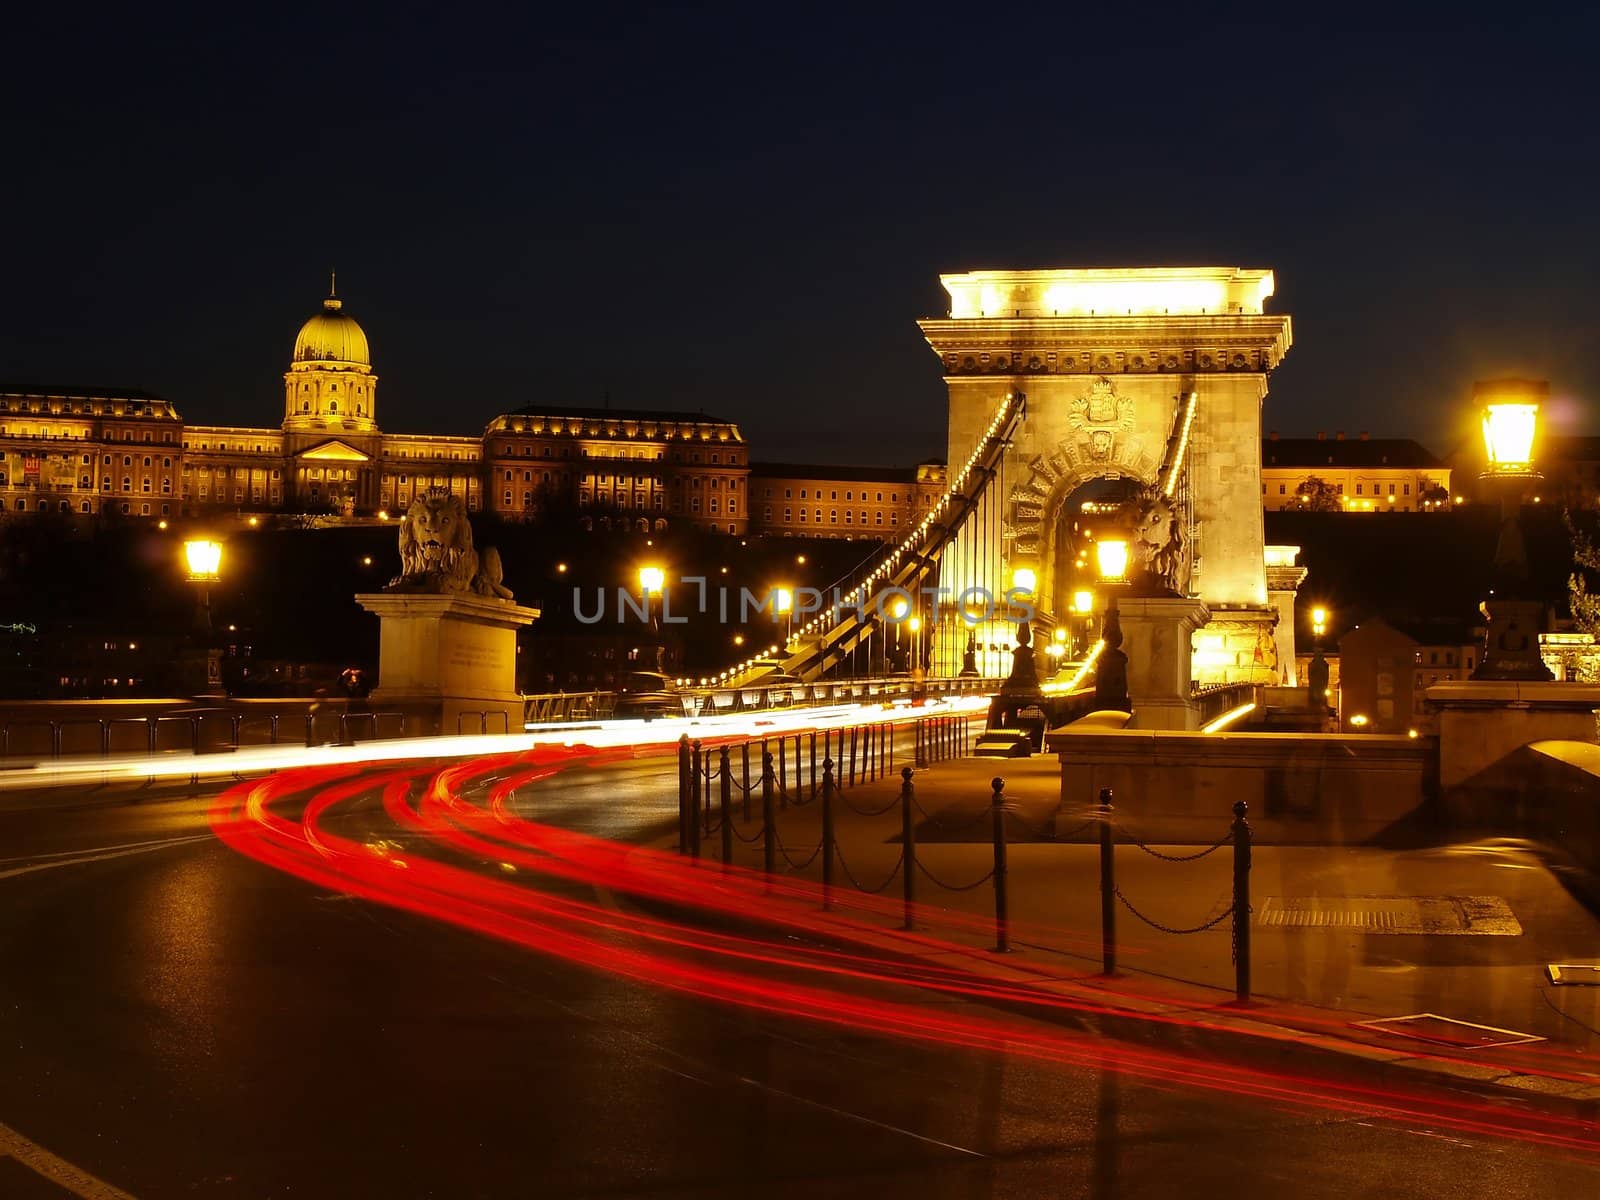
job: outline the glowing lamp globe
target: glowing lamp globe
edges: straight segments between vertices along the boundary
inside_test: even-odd
[[[664,570],[656,566],[647,566],[639,569],[638,576],[641,593],[645,595],[653,594],[659,594],[663,591],[665,579]]]
[[[1026,566],[1020,566],[1014,569],[1012,576],[1013,587],[1017,590],[1024,593],[1033,593],[1037,585],[1037,573],[1033,568]]]
[[[1097,564],[1100,576],[1107,581],[1120,581],[1126,577],[1129,555],[1127,542],[1122,540],[1101,540],[1096,543]]]
[[[1082,614],[1088,614],[1093,612],[1094,604],[1094,595],[1091,591],[1080,590],[1073,593],[1072,605],[1075,612]]]
[[[216,581],[220,576],[220,565],[222,554],[222,547],[220,543],[209,539],[192,539],[184,542],[184,551],[189,577],[192,581]]]
[[[782,614],[792,612],[793,604],[793,592],[791,588],[781,586],[774,589],[773,593],[775,612]]]
[[[1483,418],[1483,429],[1487,460],[1492,473],[1527,473],[1532,463],[1532,449],[1536,431],[1538,405],[1530,403],[1502,403],[1487,404]]]

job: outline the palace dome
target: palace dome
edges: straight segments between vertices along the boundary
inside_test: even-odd
[[[354,364],[371,367],[367,337],[358,323],[342,311],[342,302],[333,294],[323,302],[323,311],[312,316],[301,328],[295,342],[292,363],[324,362]]]

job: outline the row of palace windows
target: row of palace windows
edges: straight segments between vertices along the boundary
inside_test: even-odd
[[[1401,490],[1400,495],[1411,496],[1411,483],[1400,484]],[[1371,495],[1377,496],[1382,495],[1382,489],[1384,485],[1374,483]],[[1396,483],[1387,483],[1387,495],[1391,497],[1396,495]],[[1354,490],[1354,494],[1359,496],[1364,494],[1364,487],[1363,483],[1356,483]],[[1287,485],[1281,482],[1278,486],[1278,495],[1283,496],[1287,495]],[[1337,494],[1343,495],[1345,490],[1344,486],[1341,482],[1336,487]],[[1267,494],[1267,484],[1263,483],[1262,488],[1263,495]]]
[[[160,417],[174,415],[163,408],[153,407],[147,412],[142,412],[140,402],[130,402],[126,406],[113,403],[108,407],[100,403],[77,403],[69,402],[54,404],[46,400],[33,401],[22,399],[16,402],[14,411],[42,414],[129,417],[151,416]],[[12,401],[8,398],[0,398],[0,411],[12,411]]]
[[[794,510],[786,507],[783,511],[783,522],[804,524],[808,522],[808,509]],[[872,514],[872,519],[869,523],[869,513],[862,510],[859,515],[859,524],[863,526],[870,524],[881,526],[885,524],[883,512],[879,511]],[[829,509],[827,523],[835,525],[840,524],[840,510]],[[773,506],[766,506],[763,511],[763,521],[770,524],[773,519]],[[851,510],[843,510],[843,524],[848,525],[856,524]],[[815,509],[814,524],[824,524],[823,510]],[[890,512],[888,524],[892,526],[898,526],[898,513]]]
[[[49,427],[42,427],[36,430],[31,427],[25,427],[15,430],[8,430],[7,426],[0,425],[0,436],[52,438],[56,437],[78,440],[90,440],[92,431],[85,429],[74,430],[64,426],[59,434],[53,434]],[[137,440],[133,430],[123,430],[121,441],[133,443]],[[93,439],[108,442],[117,442],[116,431],[107,431],[103,438]],[[160,440],[164,444],[170,444],[174,441],[171,431],[164,431]],[[152,443],[154,439],[151,431],[144,431],[142,439],[143,443]]]
[[[898,492],[890,492],[889,502],[896,504],[900,502]],[[794,499],[793,488],[784,488],[784,499]],[[845,501],[852,501],[856,499],[852,490],[847,490],[844,497]],[[884,503],[884,493],[878,490],[875,494],[875,502]],[[839,499],[838,490],[830,490],[828,498],[834,501]],[[765,491],[765,499],[773,499],[774,489],[769,487]],[[807,489],[799,489],[799,498],[803,500],[808,499]],[[814,498],[818,500],[823,499],[822,489],[818,488]],[[860,498],[863,502],[869,499],[868,492],[863,490]]]
[[[62,500],[57,502],[58,512],[70,514],[73,510],[71,501]],[[90,514],[93,510],[93,503],[87,499],[79,502],[79,513]],[[28,505],[26,498],[17,498],[14,503],[15,511],[27,511]],[[152,503],[141,503],[138,515],[152,516]],[[44,512],[50,511],[51,501],[42,499],[37,502],[37,511]],[[120,511],[124,514],[132,514],[132,502],[121,502]],[[170,504],[162,503],[158,508],[161,516],[170,516]]]

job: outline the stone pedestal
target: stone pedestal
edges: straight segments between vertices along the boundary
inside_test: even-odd
[[[521,732],[523,717],[522,698],[516,686],[516,631],[539,617],[539,611],[507,601],[469,593],[439,594],[389,592],[356,595],[358,604],[381,619],[378,682],[369,697],[373,710],[405,712],[409,732],[439,734]]]
[[[1210,613],[1203,601],[1174,597],[1170,598],[1118,598],[1118,608],[1124,639],[1122,648],[1128,657],[1127,672],[1133,717],[1128,728],[1145,729],[1191,730],[1199,727],[1199,709],[1191,703],[1192,634],[1207,623]]]

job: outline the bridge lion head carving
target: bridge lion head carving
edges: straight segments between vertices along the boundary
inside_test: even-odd
[[[1181,506],[1157,487],[1145,487],[1139,492],[1133,533],[1133,549],[1149,577],[1166,589],[1178,595],[1183,595],[1187,587],[1187,539]]]

